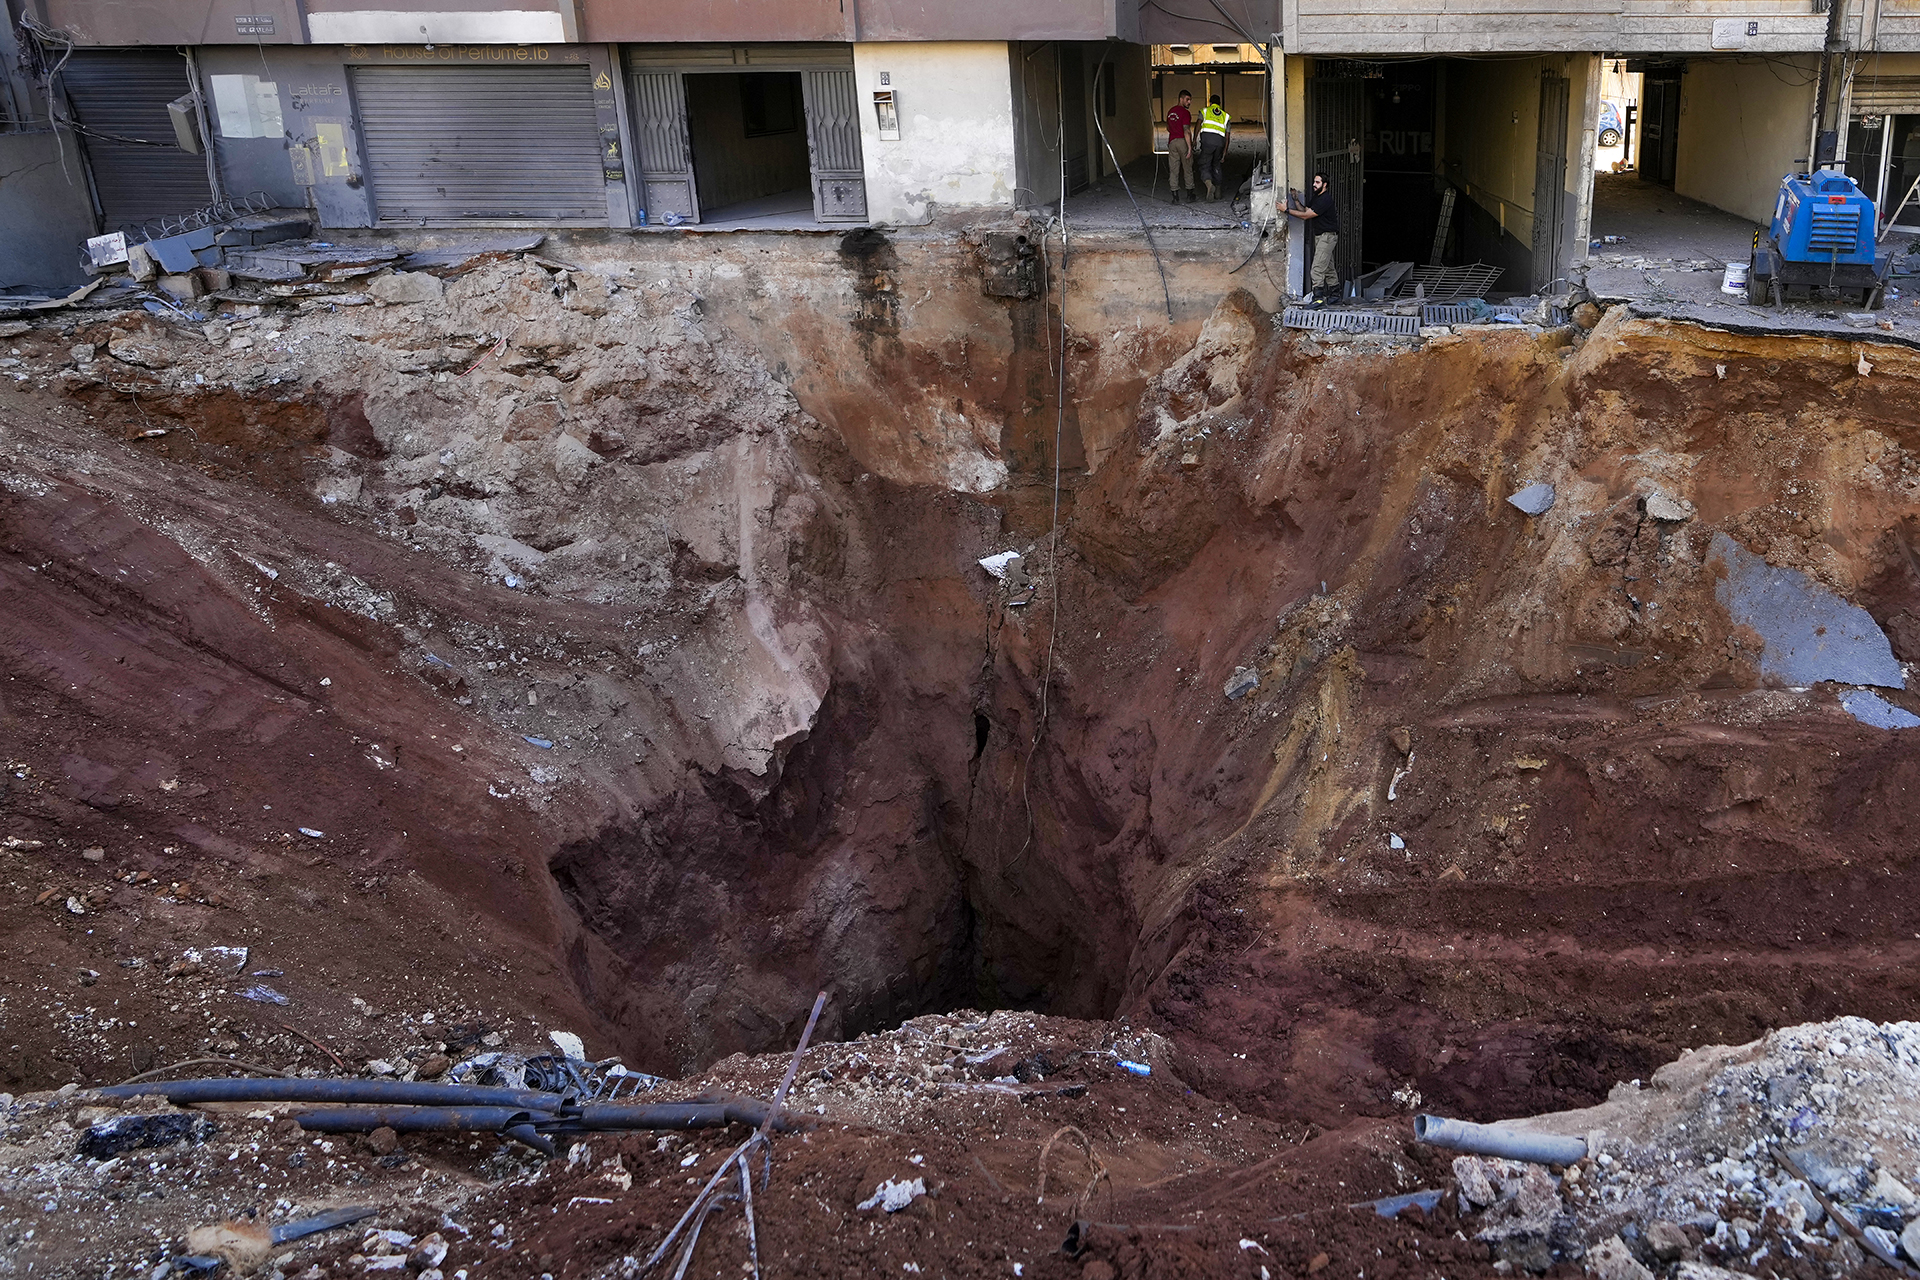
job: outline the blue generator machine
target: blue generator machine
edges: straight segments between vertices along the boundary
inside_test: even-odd
[[[1755,234],[1748,284],[1748,300],[1757,305],[1809,298],[1817,290],[1833,290],[1842,298],[1857,298],[1868,310],[1879,307],[1892,257],[1877,254],[1877,224],[1874,204],[1845,172],[1832,169],[1783,177],[1769,228]]]

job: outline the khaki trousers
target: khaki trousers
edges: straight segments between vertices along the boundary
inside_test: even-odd
[[[1338,233],[1323,233],[1314,237],[1314,247],[1309,285],[1315,288],[1337,286],[1339,282],[1336,254],[1339,237]]]
[[[1194,170],[1191,138],[1182,137],[1169,139],[1169,156],[1170,186],[1173,191],[1192,191],[1194,187]]]

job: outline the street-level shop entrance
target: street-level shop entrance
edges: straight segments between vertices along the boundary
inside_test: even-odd
[[[529,68],[479,66],[361,66],[350,71],[376,226],[415,226],[529,222],[551,225],[607,225],[609,212],[592,67],[576,64]]]
[[[103,230],[133,230],[146,221],[201,209],[213,201],[205,156],[179,148],[168,104],[192,92],[187,61],[177,50],[75,50],[61,71],[60,84],[84,148]]]
[[[868,206],[850,45],[636,46],[626,51],[632,124],[642,206],[647,222],[739,222],[763,219],[844,223],[865,221]]]

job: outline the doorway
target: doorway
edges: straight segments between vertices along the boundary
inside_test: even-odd
[[[817,223],[858,223],[867,220],[864,162],[851,45],[728,45],[629,45],[622,54],[627,65],[635,167],[641,196],[638,218],[640,225],[722,224],[776,228]]]
[[[1642,135],[1639,173],[1643,180],[1671,188],[1675,184],[1681,89],[1681,73],[1679,67],[1646,68],[1642,86],[1643,98],[1639,121]]]
[[[688,122],[702,221],[717,222],[778,215],[807,217],[813,208],[801,73],[779,71],[690,75],[686,82]]]
[[[1845,170],[1873,200],[1882,223],[1893,213],[1893,225],[1906,229],[1920,229],[1920,191],[1914,186],[1920,178],[1920,115],[1890,114],[1855,117],[1850,123]]]

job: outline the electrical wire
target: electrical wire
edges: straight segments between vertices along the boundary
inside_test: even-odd
[[[1108,157],[1134,210],[1155,263],[1162,285],[1168,323],[1175,321],[1169,284],[1163,261],[1153,237],[1153,233],[1133,193],[1101,122],[1100,104],[1096,96],[1093,113],[1094,123]],[[1101,75],[1112,65],[1108,60],[1110,46],[1103,49],[1102,57],[1096,68],[1095,83],[1097,93]],[[1063,188],[1062,210],[1065,203]],[[1221,176],[1224,184],[1224,171]]]
[[[1051,600],[1049,635],[1034,736],[1022,769],[1021,794],[1027,822],[1025,838],[1009,869],[1021,861],[1033,843],[1034,825],[1030,793],[1032,762],[1045,735],[1049,718],[1050,684],[1059,624],[1058,534],[1061,481],[1061,451],[1064,435],[1064,417],[1068,379],[1067,320],[1067,277],[1070,248],[1070,233],[1066,210],[1067,161],[1064,132],[1065,108],[1063,69],[1056,60],[1056,89],[1059,135],[1060,204],[1058,217],[1062,238],[1062,256],[1058,297],[1059,357],[1056,374],[1056,424],[1052,463],[1052,488],[1048,575]]]

